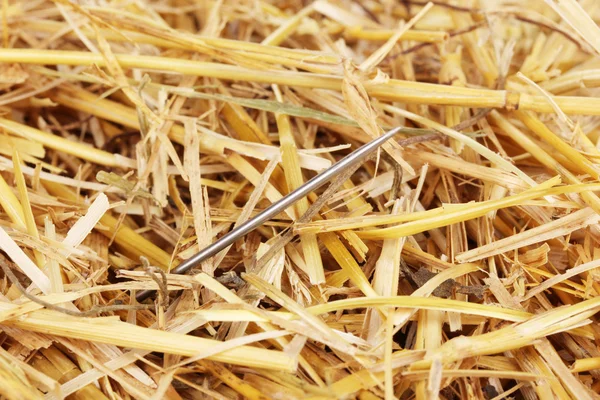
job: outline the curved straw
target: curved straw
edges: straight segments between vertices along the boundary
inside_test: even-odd
[[[359,162],[376,150],[388,140],[401,131],[404,127],[397,127],[387,132],[381,136],[364,145],[310,180],[285,196],[280,200],[245,222],[176,267],[171,272],[177,274],[184,274],[192,268],[201,264],[202,262],[215,255],[242,237],[246,235],[270,219],[282,212],[300,199],[322,186],[342,171]],[[149,297],[154,291],[151,290],[146,290],[137,294],[136,299],[142,301]]]

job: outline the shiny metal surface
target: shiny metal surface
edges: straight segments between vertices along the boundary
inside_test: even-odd
[[[401,131],[403,127],[397,127],[387,132],[381,136],[364,145],[310,180],[287,195],[277,202],[273,204],[254,217],[248,220],[196,254],[183,262],[171,271],[171,273],[182,274],[199,265],[204,261],[217,254],[224,249],[280,213],[311,192],[322,186],[333,178],[342,171],[351,166],[361,161],[376,150],[388,140]],[[136,297],[138,301],[143,301],[151,295],[153,291],[148,290],[138,293]]]

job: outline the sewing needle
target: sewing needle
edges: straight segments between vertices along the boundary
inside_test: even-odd
[[[254,217],[248,220],[180,264],[170,272],[176,274],[184,274],[224,249],[291,206],[306,195],[322,186],[348,167],[352,166],[364,159],[391,138],[401,131],[404,127],[397,127],[387,132],[381,136],[362,146],[339,161],[265,209]],[[154,290],[146,290],[138,293],[136,297],[139,302],[146,299],[152,294]]]

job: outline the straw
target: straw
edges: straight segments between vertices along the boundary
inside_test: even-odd
[[[305,2],[208,0],[198,2],[182,1],[87,2],[14,0],[1,3],[0,111],[0,397],[43,399],[303,399],[595,399],[600,389],[597,313],[600,309],[600,200],[599,163],[600,3],[594,0],[552,0],[520,2],[313,0]],[[403,127],[390,142],[353,164],[337,163],[396,127]]]

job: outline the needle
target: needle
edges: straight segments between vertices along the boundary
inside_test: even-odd
[[[198,266],[204,261],[217,254],[224,249],[280,213],[311,192],[322,186],[348,167],[352,166],[364,159],[369,155],[376,150],[388,140],[401,131],[404,127],[397,127],[387,132],[381,136],[364,145],[350,154],[321,173],[317,175],[264,210],[252,218],[248,220],[196,254],[183,262],[171,271],[171,273],[180,274],[184,274],[194,267]],[[154,292],[151,290],[146,290],[138,293],[136,297],[138,301],[142,301],[148,298]]]

